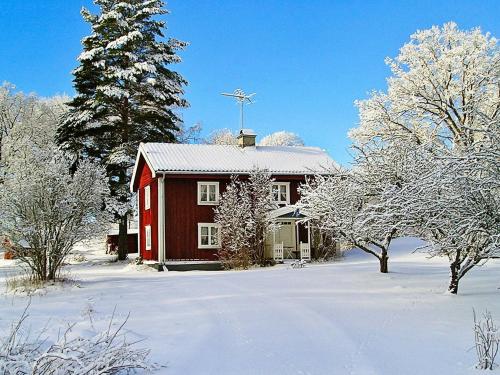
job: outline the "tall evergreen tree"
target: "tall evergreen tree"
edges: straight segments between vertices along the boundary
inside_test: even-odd
[[[183,89],[187,83],[180,74],[169,69],[169,65],[182,61],[176,52],[186,47],[187,43],[170,38],[166,42],[164,37],[165,23],[157,18],[167,13],[162,0],[94,0],[100,8],[100,13],[96,15],[83,8],[81,14],[91,26],[93,32],[82,40],[83,51],[78,58],[80,64],[74,71],[74,84],[77,94],[69,104],[70,108],[69,114],[64,118],[58,131],[58,141],[62,147],[75,153],[79,159],[95,158],[105,166],[112,198],[107,203],[107,209],[111,211],[119,224],[119,260],[127,257],[127,218],[132,209],[132,198],[128,188],[132,166],[139,142],[174,142],[180,119],[176,113],[176,109],[189,106],[182,97]]]

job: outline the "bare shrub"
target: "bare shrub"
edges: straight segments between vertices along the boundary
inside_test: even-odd
[[[149,371],[156,370],[158,366],[147,361],[149,350],[134,347],[137,342],[129,341],[123,331],[129,316],[117,327],[113,330],[114,312],[106,329],[89,337],[83,337],[73,332],[76,323],[70,324],[54,343],[50,343],[40,337],[45,334],[46,329],[42,330],[37,337],[33,338],[24,330],[24,325],[28,317],[28,304],[18,321],[14,323],[4,339],[0,341],[0,373],[6,375],[54,375],[58,374],[79,375],[117,374],[123,371],[127,373],[137,369]]]
[[[227,270],[230,269],[248,269],[252,264],[252,257],[249,251],[245,251],[245,250],[234,252],[226,250],[219,250],[218,255],[219,259],[223,268]]]
[[[7,292],[19,292],[23,293],[30,294],[44,287],[44,282],[31,274],[19,274],[6,278],[6,288]]]
[[[491,313],[487,311],[483,314],[483,318],[478,320],[475,311],[473,311],[474,317],[474,325],[475,347],[478,358],[478,364],[475,366],[480,369],[491,370],[496,367],[495,358],[498,352],[500,339],[498,327],[494,323]]]

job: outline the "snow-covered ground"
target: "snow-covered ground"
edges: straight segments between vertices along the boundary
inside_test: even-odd
[[[165,366],[157,374],[474,374],[481,373],[473,367],[476,360],[473,347],[472,308],[481,313],[487,308],[500,324],[500,261],[493,261],[473,271],[462,281],[458,297],[446,294],[448,272],[446,260],[428,259],[422,254],[410,254],[417,241],[401,239],[394,242],[389,275],[378,274],[376,258],[354,251],[337,263],[315,264],[296,270],[284,265],[264,269],[224,272],[155,272],[122,263],[108,263],[109,256],[89,251],[86,255],[88,260],[68,267],[73,284],[62,288],[54,288],[32,297],[29,321],[33,328],[43,327],[50,318],[49,327],[57,327],[69,322],[86,320],[90,310],[95,321],[107,321],[115,306],[119,317],[132,313],[126,327],[132,337],[146,339],[139,346],[152,348],[151,359]],[[4,293],[5,276],[16,271],[12,261],[1,260],[0,268],[0,330],[6,329],[25,307],[28,297]]]

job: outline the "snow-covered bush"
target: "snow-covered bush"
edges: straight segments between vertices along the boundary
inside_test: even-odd
[[[219,205],[215,209],[215,222],[219,225],[221,244],[218,256],[227,268],[241,267],[246,269],[251,264],[265,265],[265,237],[276,228],[276,224],[269,217],[269,212],[279,207],[272,201],[272,178],[266,170],[254,169],[248,179],[243,180],[233,177],[221,197]]]
[[[149,350],[135,347],[135,342],[128,340],[123,330],[128,318],[123,321],[117,328],[112,328],[114,324],[112,317],[107,328],[101,331],[89,328],[85,337],[80,335],[74,331],[76,323],[70,324],[54,343],[42,337],[49,332],[41,330],[36,337],[32,337],[25,330],[24,326],[28,317],[27,308],[18,321],[13,324],[10,330],[0,342],[0,373],[7,375],[91,375],[127,373],[136,369],[152,371],[158,367],[147,360]]]
[[[477,368],[487,370],[493,370],[496,366],[495,359],[499,349],[500,339],[500,332],[493,320],[491,313],[488,311],[484,312],[483,319],[478,320],[474,310],[474,325],[475,347],[478,359]]]
[[[259,143],[260,146],[304,146],[304,141],[296,134],[291,132],[283,131],[280,131],[273,133],[262,138]]]

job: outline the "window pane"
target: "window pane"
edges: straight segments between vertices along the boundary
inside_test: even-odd
[[[145,194],[145,210],[150,209],[150,185],[146,186],[144,190]]]
[[[287,186],[283,185],[281,186],[280,187],[280,201],[287,201],[286,191],[286,187]]]
[[[212,227],[211,230],[211,245],[218,245],[218,228],[216,227]]]
[[[209,191],[208,201],[213,202],[217,201],[216,200],[216,193],[215,195],[216,186],[214,185],[208,185]]]
[[[207,190],[207,185],[200,185],[200,201],[202,201],[206,202],[208,197]]]
[[[209,244],[208,235],[202,235],[201,238],[201,245],[207,245]]]
[[[205,226],[202,226],[201,229],[201,235],[204,236],[208,236],[209,232],[208,234],[208,230],[209,228]]]
[[[146,248],[147,250],[151,249],[151,228],[150,226],[146,226],[145,229],[145,242]]]
[[[279,197],[279,186],[277,185],[272,185],[272,193],[273,199],[274,201],[278,201]]]

